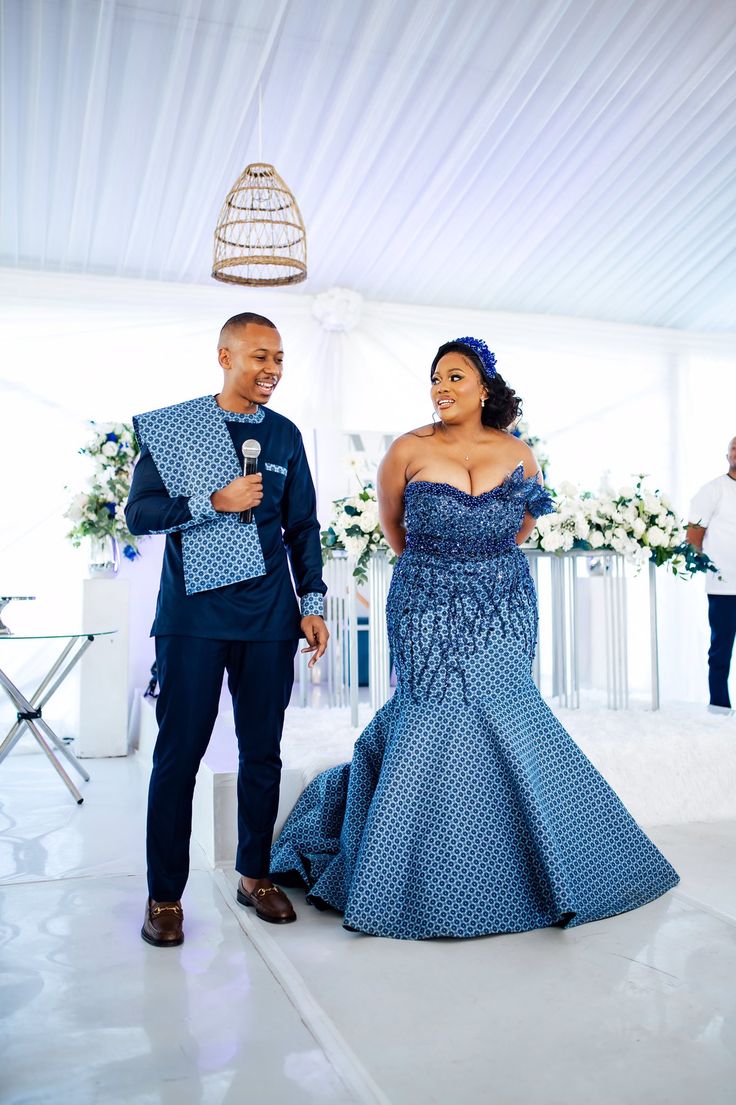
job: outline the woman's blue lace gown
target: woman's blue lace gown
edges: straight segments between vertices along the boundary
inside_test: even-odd
[[[523,931],[553,925],[577,925],[637,908],[677,884],[678,876],[544,703],[531,677],[537,625],[536,596],[525,557],[514,542],[526,509],[536,516],[553,509],[548,494],[519,467],[499,487],[475,497],[444,483],[411,482],[405,491],[407,544],[394,572],[387,605],[389,636],[397,674],[397,691],[357,739],[352,762],[323,772],[304,791],[272,849],[271,872],[276,882],[307,887],[310,902],[342,911],[346,928],[393,938],[465,937]]]

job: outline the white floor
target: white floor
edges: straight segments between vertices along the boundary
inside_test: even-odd
[[[0,1100],[6,1105],[119,1103],[148,1105],[261,1101],[278,1104],[380,1102],[396,1105],[594,1105],[734,1105],[736,1092],[736,822],[661,826],[649,832],[683,875],[679,889],[639,911],[567,932],[553,930],[469,941],[393,942],[346,933],[335,914],[316,913],[295,893],[299,922],[285,927],[265,926],[233,903],[233,873],[209,871],[196,847],[185,901],[187,940],[181,949],[153,950],[138,938],[145,897],[143,843],[146,769],[134,759],[87,762],[93,776],[82,807],[75,806],[43,757],[18,748],[0,768],[0,878],[4,881],[0,919],[2,1061],[0,1065]]]

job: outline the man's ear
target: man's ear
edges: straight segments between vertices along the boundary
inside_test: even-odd
[[[229,351],[226,347],[220,347],[218,350],[218,360],[221,367],[225,370],[229,369],[231,366]]]

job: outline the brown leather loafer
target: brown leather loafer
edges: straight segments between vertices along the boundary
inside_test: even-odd
[[[184,939],[183,926],[183,913],[181,902],[157,902],[149,898],[147,902],[145,918],[141,931],[141,936],[148,944],[158,947],[178,946],[182,944]]]
[[[236,896],[239,904],[255,908],[256,913],[259,918],[270,923],[281,924],[291,923],[296,920],[297,916],[287,895],[269,879],[259,879],[252,893],[247,890],[240,878]]]

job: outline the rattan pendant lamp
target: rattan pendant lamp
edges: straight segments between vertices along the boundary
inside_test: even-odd
[[[307,252],[305,227],[296,199],[273,165],[264,162],[262,159],[247,166],[226,196],[215,230],[212,277],[220,281],[251,286],[284,286],[303,282],[307,275]],[[259,144],[262,150],[262,114],[259,90]]]

